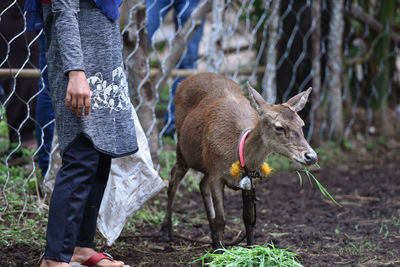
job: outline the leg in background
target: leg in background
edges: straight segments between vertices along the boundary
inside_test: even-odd
[[[31,118],[35,118],[36,98],[33,97],[37,90],[33,88],[33,84],[36,84],[37,80],[33,79],[25,78],[24,79],[8,80],[3,84],[8,98],[11,94],[10,100],[6,103],[6,111],[9,134],[9,139],[10,143],[20,143],[25,147],[31,149],[35,149],[37,145],[34,133],[35,124]]]
[[[172,5],[173,2],[169,0],[146,0],[147,23],[148,40],[149,46],[151,46],[153,42],[152,41],[153,36],[159,27],[169,10]]]
[[[48,167],[54,130],[54,112],[52,104],[49,93],[49,84],[47,70],[46,66],[47,64],[45,56],[45,37],[43,32],[40,37],[40,58],[39,63],[40,69],[42,74],[39,80],[39,93],[37,101],[36,110],[36,120],[38,124],[35,125],[35,132],[39,150],[38,154],[39,158],[38,160],[38,164],[41,170],[42,176],[46,174]]]
[[[9,131],[9,140],[12,144],[21,142],[23,146],[32,149],[36,148],[36,141],[34,133],[34,121],[31,119],[35,118],[36,100],[34,96],[37,92],[37,79],[33,78],[1,78],[0,81],[7,97],[11,96],[6,103],[6,112]],[[31,42],[36,38],[36,34],[24,31],[25,24],[25,20],[18,4],[12,6],[1,16],[0,30],[3,40],[0,44],[0,58],[8,58],[1,68],[37,68],[39,60],[39,41]]]

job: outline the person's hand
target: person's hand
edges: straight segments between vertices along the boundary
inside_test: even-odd
[[[71,71],[67,74],[69,75],[69,80],[67,88],[66,97],[66,107],[72,109],[70,110],[80,118],[84,107],[85,112],[85,116],[88,116],[90,111],[91,105],[90,92],[90,88],[85,75],[84,71]]]

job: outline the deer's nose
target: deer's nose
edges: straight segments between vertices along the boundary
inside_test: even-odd
[[[317,162],[317,154],[313,151],[311,152],[307,152],[303,154],[303,158],[304,162],[308,165],[311,165]]]

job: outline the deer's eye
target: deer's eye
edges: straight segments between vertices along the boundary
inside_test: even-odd
[[[280,126],[275,126],[275,130],[279,132],[283,132],[284,130],[284,128]]]

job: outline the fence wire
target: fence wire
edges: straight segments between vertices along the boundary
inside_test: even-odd
[[[157,1],[126,0],[121,7],[121,34],[124,44],[125,65],[131,93],[131,98],[148,138],[153,159],[160,172],[171,149],[166,134],[176,138],[170,126],[173,122],[171,106],[176,85],[185,77],[194,73],[210,71],[228,76],[243,86],[247,80],[261,91],[266,100],[272,103],[281,103],[312,85],[313,89],[311,104],[299,115],[306,121],[305,136],[317,146],[321,141],[351,139],[364,140],[370,136],[394,136],[399,133],[400,101],[400,62],[398,54],[400,11],[400,4],[393,0],[382,1],[364,0],[233,0],[193,1],[189,0]],[[32,33],[27,31],[27,13],[23,11],[24,0],[3,0],[0,6],[0,119],[0,181],[2,189],[1,216],[6,215],[10,207],[19,211],[21,219],[25,212],[42,203],[41,172],[37,162],[40,153],[51,154],[51,147],[46,146],[47,131],[54,126],[54,118],[43,123],[38,121],[38,116],[50,111],[35,108],[38,96],[46,92],[45,79],[46,66],[38,67],[39,42],[43,32]],[[36,145],[32,140],[35,131],[41,133]],[[24,163],[16,162],[20,157],[25,159]]]

